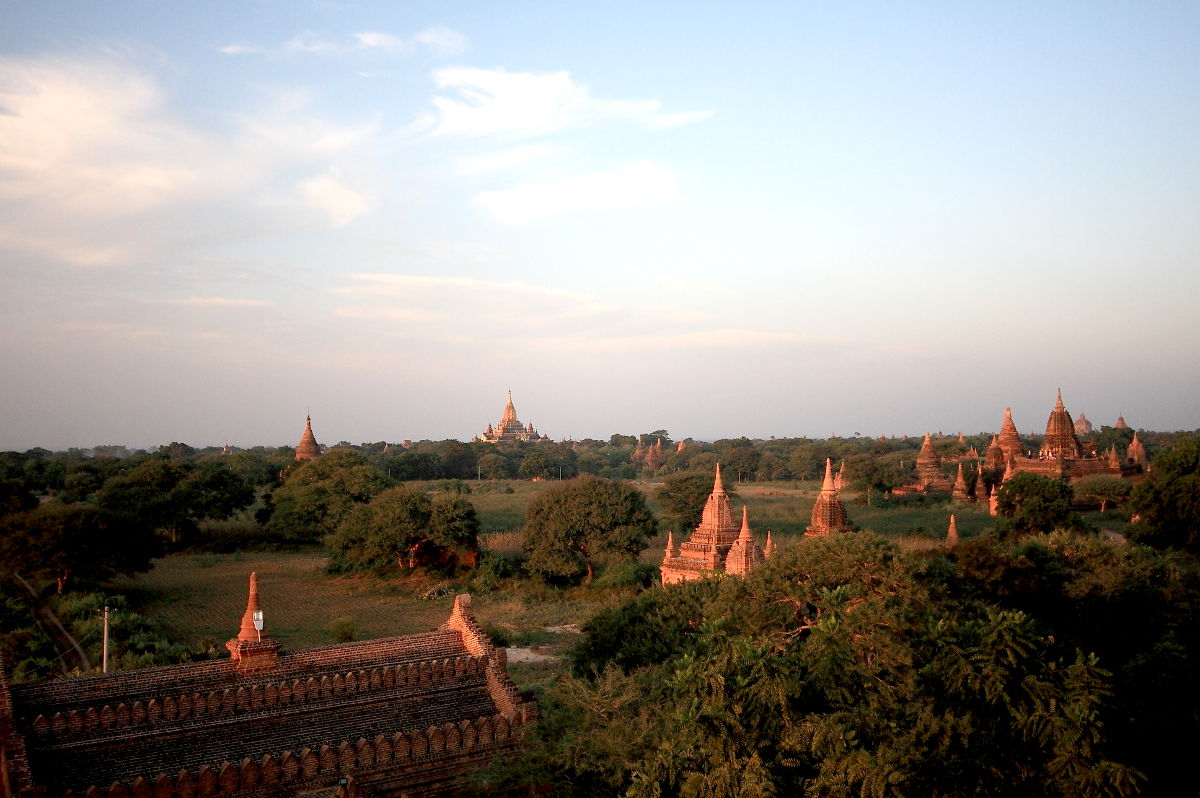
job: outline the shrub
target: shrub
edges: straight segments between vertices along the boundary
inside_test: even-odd
[[[326,629],[336,642],[348,642],[354,640],[357,632],[357,626],[354,620],[349,617],[340,617],[332,621],[327,625]]]

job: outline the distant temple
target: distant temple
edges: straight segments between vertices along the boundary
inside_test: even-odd
[[[644,446],[640,436],[630,459],[636,469],[656,470],[663,464],[664,460],[662,441],[661,437],[656,439],[655,443],[649,446]]]
[[[846,531],[851,529],[845,509],[839,497],[832,471],[831,459],[827,458],[824,477],[821,490],[814,504],[811,515],[811,522],[805,533],[806,537],[823,537],[839,531]]]
[[[306,416],[306,422],[305,429],[295,451],[295,460],[300,461],[306,461],[315,459],[321,455],[321,450],[316,440],[312,429],[310,416]]]
[[[536,705],[523,702],[507,674],[505,651],[494,647],[472,616],[469,595],[457,596],[448,621],[432,632],[285,652],[266,631],[255,576],[251,575],[249,600],[237,636],[227,643],[231,659],[9,686],[0,667],[0,796],[39,798],[194,798],[217,795],[244,798],[270,798],[299,795],[345,797],[351,784],[358,795],[388,797],[459,794],[473,772],[490,764],[496,756],[515,756],[525,724],[536,716]]]
[[[475,442],[502,443],[547,440],[545,436],[539,435],[532,423],[523,426],[517,416],[512,399],[511,391],[509,391],[507,401],[500,421],[494,429],[490,422],[484,432],[474,438]]]
[[[1148,471],[1148,461],[1139,440],[1136,446],[1131,444],[1124,463],[1114,449],[1104,453],[1097,452],[1095,442],[1086,447],[1079,442],[1075,424],[1064,405],[1060,388],[1036,455],[1024,452],[1012,418],[1010,408],[1006,409],[997,452],[990,445],[987,454],[987,467],[997,471],[1003,469],[1006,474],[1033,473],[1066,481],[1072,481],[1094,474],[1108,474],[1138,480]]]
[[[1077,435],[1087,435],[1092,433],[1094,428],[1092,423],[1086,418],[1086,414],[1081,411],[1079,418],[1075,420],[1074,427]]]
[[[1116,429],[1125,429],[1129,428],[1128,425],[1121,414],[1119,414],[1115,422],[1114,427]]]
[[[767,555],[754,539],[750,529],[747,510],[744,506],[740,527],[733,519],[728,496],[723,486],[719,463],[716,470],[713,490],[706,502],[700,523],[686,542],[681,543],[676,551],[673,534],[669,533],[662,563],[660,567],[662,585],[673,584],[707,577],[720,572],[743,574],[764,560]],[[768,551],[773,548],[768,534]]]

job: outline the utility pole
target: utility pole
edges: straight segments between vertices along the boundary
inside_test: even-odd
[[[107,673],[108,669],[109,628],[109,608],[106,604],[103,609],[102,666],[102,673]]]

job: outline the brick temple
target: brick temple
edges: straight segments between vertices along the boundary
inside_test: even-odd
[[[687,541],[675,546],[673,534],[669,533],[660,570],[662,585],[675,584],[686,581],[705,578],[717,573],[744,574],[771,554],[772,547],[769,534],[766,549],[760,548],[750,530],[747,508],[743,506],[741,525],[734,520],[727,493],[724,489],[719,464],[716,468],[713,490],[706,501],[701,521]]]
[[[512,399],[511,389],[508,393],[507,401],[500,421],[495,428],[489,423],[484,432],[474,438],[475,441],[494,443],[507,443],[529,441],[547,440],[546,436],[540,435],[536,430],[531,422],[526,425],[522,425],[518,418]]]
[[[501,756],[516,755],[524,727],[536,714],[536,706],[522,701],[506,670],[505,650],[495,648],[472,616],[469,595],[456,596],[449,619],[438,629],[424,633],[286,652],[266,630],[253,574],[249,598],[238,634],[227,643],[231,659],[9,686],[0,668],[0,797],[7,798],[202,798],[215,795],[266,798],[297,795],[428,796],[457,794],[471,774]]]
[[[310,414],[306,418],[306,424],[300,440],[295,449],[295,460],[300,461],[307,461],[315,459],[321,455],[321,449],[315,438],[312,428]]]

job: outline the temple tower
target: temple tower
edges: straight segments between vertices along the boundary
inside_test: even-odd
[[[967,490],[967,485],[964,476],[962,464],[960,461],[957,466],[957,475],[952,490],[952,496],[954,501],[962,503],[967,503],[970,499]]]
[[[1128,425],[1121,414],[1119,414],[1114,425],[1114,429],[1125,429],[1129,428]]]
[[[1047,421],[1046,433],[1039,451],[1039,456],[1045,459],[1053,458],[1058,460],[1075,459],[1080,458],[1080,447],[1075,432],[1074,424],[1062,401],[1061,390],[1059,388],[1055,405]]]
[[[680,544],[678,555],[668,552],[660,568],[662,584],[671,584],[705,577],[724,569],[729,552],[740,535],[741,528],[733,519],[728,497],[723,485],[719,463],[715,471],[714,487],[704,506],[701,521],[688,540]]]
[[[489,424],[487,429],[473,440],[492,443],[545,440],[545,436],[539,435],[531,422],[524,426],[519,420],[513,403],[511,390],[509,390],[505,407],[500,422],[494,428]]]
[[[751,568],[763,562],[765,558],[763,551],[752,536],[748,520],[748,508],[743,505],[743,515],[741,527],[738,537],[728,552],[725,563],[725,571],[730,574],[743,575],[749,572]]]
[[[998,471],[1003,469],[1005,461],[1005,454],[998,441],[998,437],[993,434],[990,442],[985,451],[986,466],[990,469]]]
[[[1139,440],[1137,432],[1135,431],[1131,442],[1127,448],[1127,460],[1135,464],[1144,466],[1149,462],[1146,451],[1143,444]]]
[[[958,545],[959,541],[959,535],[956,523],[955,514],[950,514],[949,523],[945,544],[947,548],[952,548]]]
[[[279,663],[280,642],[266,634],[264,617],[259,600],[257,578],[256,572],[251,572],[249,579],[249,593],[247,607],[243,615],[238,635],[226,642],[226,646],[239,671],[243,673],[256,672],[273,668]]]
[[[1079,418],[1075,420],[1074,425],[1075,431],[1077,435],[1086,435],[1092,433],[1094,428],[1091,422],[1086,418],[1086,414],[1081,411]]]
[[[850,526],[845,510],[838,496],[832,472],[831,459],[827,458],[825,473],[821,490],[813,507],[810,526],[806,530],[805,535],[809,537],[827,536],[833,532],[849,530]]]
[[[916,460],[917,482],[925,491],[949,491],[952,487],[950,481],[941,469],[941,459],[934,449],[930,434],[926,433]]]
[[[307,461],[315,459],[321,455],[321,451],[312,430],[310,415],[306,415],[306,422],[305,429],[295,451],[295,461]]]
[[[988,501],[988,493],[986,483],[983,474],[983,463],[980,462],[977,469],[977,477],[974,492],[974,498],[981,506]]]
[[[1004,455],[1005,463],[1010,456],[1015,457],[1023,455],[1024,451],[1020,437],[1012,417],[1010,407],[1006,407],[1001,430],[997,442]]]

